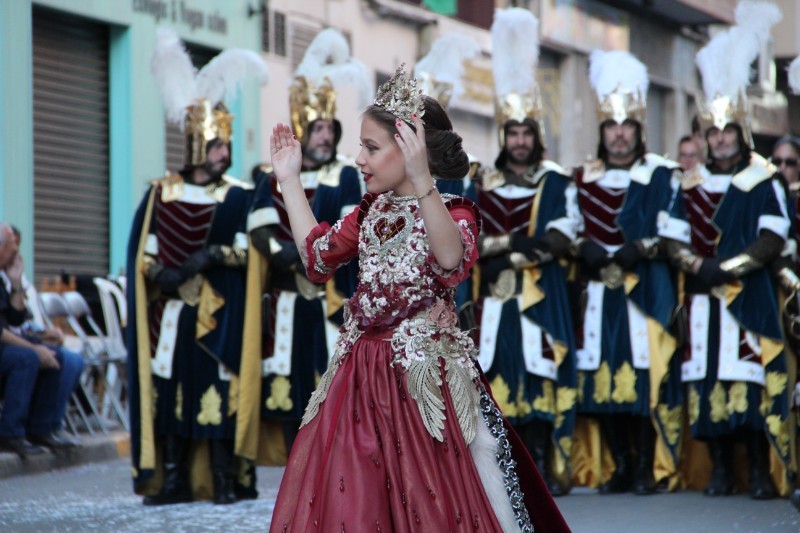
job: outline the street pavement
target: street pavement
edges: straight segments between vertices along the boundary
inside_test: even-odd
[[[268,527],[283,468],[258,468],[259,499],[228,506],[215,506],[208,501],[155,508],[142,506],[141,498],[131,493],[130,462],[120,459],[57,470],[47,473],[10,478],[0,481],[0,532],[132,532],[143,533],[168,531],[172,533],[209,532],[264,532]],[[664,533],[707,532],[711,533],[746,532],[800,532],[800,515],[786,500],[754,501],[743,495],[720,498],[708,498],[697,492],[688,492],[640,497],[629,495],[599,496],[593,490],[577,489],[570,495],[556,500],[574,532],[631,532]]]

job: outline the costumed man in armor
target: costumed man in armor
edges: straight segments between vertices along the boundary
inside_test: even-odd
[[[728,495],[734,490],[733,452],[735,443],[743,440],[749,455],[749,494],[756,499],[772,498],[777,490],[788,495],[787,472],[792,469],[787,364],[775,283],[766,266],[780,256],[790,229],[785,193],[774,167],[753,151],[745,96],[749,78],[749,65],[757,58],[761,45],[769,39],[769,27],[781,19],[780,11],[773,4],[744,2],[736,10],[737,26],[715,36],[697,55],[706,100],[701,103],[699,117],[708,147],[708,164],[685,177],[682,186],[660,228],[660,234],[666,238],[670,255],[684,276],[684,305],[688,311],[689,337],[683,358],[682,379],[685,384],[691,437],[707,443],[712,461],[711,479],[704,491],[709,496]],[[776,460],[770,461],[770,443]]]
[[[598,158],[575,170],[581,219],[581,231],[572,251],[580,260],[580,278],[585,284],[577,341],[578,393],[580,420],[574,452],[576,479],[581,484],[598,485],[602,494],[631,491],[643,495],[655,493],[655,469],[660,480],[674,473],[678,462],[680,402],[657,407],[662,383],[666,382],[677,341],[668,331],[676,300],[669,263],[658,255],[657,220],[658,212],[667,209],[678,180],[672,176],[677,164],[645,151],[645,98],[649,84],[646,66],[628,52],[595,50],[590,57],[590,81],[598,96],[599,133]],[[604,462],[592,452],[599,449],[597,426],[613,459],[614,469],[610,476],[599,467]],[[666,465],[655,465],[657,430],[667,444]],[[679,384],[673,392],[679,395]]]
[[[788,209],[792,226],[789,240],[781,257],[772,268],[773,272],[777,272],[777,277],[784,292],[782,296],[784,316],[786,320],[785,328],[787,345],[787,358],[795,364],[794,378],[795,382],[791,406],[795,411],[795,418],[800,404],[800,370],[797,363],[797,357],[800,352],[800,284],[800,258],[797,251],[797,245],[800,240],[800,182],[798,178],[797,160],[800,160],[800,139],[787,135],[778,140],[773,148],[773,156],[771,160],[781,173],[788,198]],[[800,95],[800,56],[791,62],[788,73],[789,87],[793,94]],[[795,487],[790,500],[800,512],[800,480],[795,479]],[[795,159],[794,166],[788,162],[789,157]],[[780,164],[776,159],[781,159]]]
[[[135,492],[145,495],[144,505],[172,504],[211,497],[216,504],[230,504],[241,498],[256,498],[254,469],[239,465],[244,475],[235,479],[234,444],[239,375],[258,370],[239,367],[242,350],[247,257],[246,217],[252,202],[253,189],[224,174],[231,163],[232,117],[220,100],[236,91],[245,72],[266,81],[267,68],[258,54],[245,50],[226,50],[195,75],[194,67],[178,36],[164,27],[159,30],[151,67],[162,92],[168,119],[182,122],[187,143],[183,170],[152,182],[134,217],[127,261],[129,316],[135,317],[126,334],[129,357],[132,458]]]
[[[553,494],[565,494],[568,489],[571,440],[575,414],[576,378],[574,359],[575,355],[566,282],[567,270],[558,260],[568,252],[570,243],[575,237],[577,218],[576,188],[560,166],[543,158],[542,125],[544,118],[536,80],[536,65],[538,61],[537,20],[529,10],[520,8],[496,11],[492,28],[493,46],[493,65],[496,93],[495,115],[502,149],[492,170],[484,171],[474,182],[469,194],[479,206],[485,222],[479,245],[481,259],[475,281],[479,289],[480,339],[479,361],[491,385],[493,395],[505,415],[521,436]]]
[[[279,185],[270,168],[263,167],[258,180],[253,210],[249,217],[248,227],[254,246],[267,260],[262,317],[264,335],[261,394],[261,414],[263,418],[280,422],[283,432],[283,443],[272,441],[272,448],[286,447],[286,456],[291,448],[309,399],[334,352],[334,345],[342,319],[343,299],[351,296],[357,286],[357,260],[339,270],[332,280],[325,285],[314,284],[307,279],[298,250],[294,243]],[[343,157],[338,155],[336,149],[342,133],[340,122],[336,118],[336,92],[348,84],[356,85],[362,99],[368,98],[370,90],[365,67],[350,57],[349,45],[341,33],[330,28],[319,33],[309,46],[290,87],[290,108],[293,131],[302,144],[303,165],[301,177],[310,203],[317,218],[332,224],[360,203],[362,191],[357,169]],[[271,463],[285,463],[284,453],[273,450]]]

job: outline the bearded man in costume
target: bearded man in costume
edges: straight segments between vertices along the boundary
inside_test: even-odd
[[[298,249],[294,243],[279,185],[269,167],[262,167],[258,173],[255,200],[247,225],[254,245],[267,261],[262,318],[264,332],[261,395],[261,417],[278,423],[283,432],[283,443],[272,441],[276,447],[285,447],[285,455],[290,451],[308,401],[334,352],[334,345],[342,319],[343,299],[352,295],[356,287],[358,266],[356,261],[338,271],[326,285],[317,285],[307,280]],[[302,181],[316,218],[333,223],[361,203],[362,186],[357,169],[336,151],[343,130],[336,116],[336,92],[355,82],[365,99],[370,92],[364,66],[351,58],[347,41],[338,31],[329,28],[319,33],[311,43],[290,87],[290,105],[292,128],[302,145],[303,161]],[[283,451],[274,451],[272,462],[284,462]]]
[[[497,10],[492,28],[494,77],[496,86],[495,115],[502,149],[493,169],[483,172],[474,182],[469,194],[479,206],[485,222],[479,245],[481,258],[476,283],[479,288],[480,340],[479,361],[491,385],[492,392],[502,411],[521,436],[553,494],[564,494],[568,490],[570,474],[568,469],[575,412],[576,380],[570,311],[566,285],[567,269],[558,260],[566,254],[575,235],[577,217],[576,188],[561,167],[543,158],[542,125],[544,117],[535,76],[538,59],[537,20],[528,9]]]
[[[252,188],[224,174],[231,163],[232,118],[221,101],[225,93],[237,88],[244,70],[266,81],[266,67],[258,54],[244,50],[226,50],[195,75],[194,67],[179,38],[170,30],[160,29],[151,67],[164,97],[168,119],[182,122],[186,139],[185,165],[181,171],[153,181],[137,210],[131,231],[127,269],[132,279],[128,286],[129,316],[136,317],[127,332],[131,394],[130,403],[132,454],[135,492],[145,495],[144,505],[172,504],[212,497],[215,504],[227,504],[256,495],[252,465],[238,468],[243,475],[235,480],[234,444],[239,374],[254,371],[241,368],[248,240],[245,231],[246,217],[252,202]]]
[[[678,457],[679,403],[667,410],[657,409],[661,385],[665,381],[676,345],[674,337],[667,331],[675,304],[675,294],[668,262],[658,255],[657,214],[667,208],[678,180],[672,176],[676,164],[646,151],[644,124],[648,82],[646,66],[628,52],[604,52],[597,50],[590,55],[590,82],[597,93],[600,134],[597,159],[586,164],[575,172],[581,220],[580,236],[574,244],[574,252],[580,262],[580,277],[584,285],[584,307],[579,318],[577,360],[579,387],[579,412],[592,430],[579,436],[581,450],[594,450],[598,427],[615,465],[611,475],[596,468],[602,462],[595,456],[592,467],[574,467],[581,483],[599,486],[601,493],[633,492],[642,495],[655,493],[654,459],[656,454],[656,433],[672,436],[667,475],[674,472]],[[672,431],[667,431],[666,413],[671,413]],[[588,454],[575,451],[575,459]]]
[[[767,265],[780,256],[790,229],[785,193],[774,166],[752,151],[752,138],[746,110],[746,88],[749,83],[749,66],[757,57],[762,44],[769,38],[769,27],[782,18],[776,6],[766,3],[743,2],[736,10],[737,26],[715,36],[697,55],[706,99],[700,107],[699,119],[708,145],[708,164],[687,175],[659,231],[668,240],[670,254],[685,280],[684,304],[689,316],[689,339],[684,354],[681,374],[687,390],[689,420],[692,438],[707,442],[712,461],[711,479],[704,492],[708,496],[730,495],[734,489],[733,453],[736,442],[744,442],[749,458],[749,492],[753,499],[769,499],[778,492],[788,494],[787,474],[791,467],[787,363],[775,284]],[[770,462],[770,443],[777,461]]]

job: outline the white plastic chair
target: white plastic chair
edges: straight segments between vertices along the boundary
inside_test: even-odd
[[[127,352],[123,332],[127,318],[127,307],[125,295],[118,285],[104,278],[98,277],[93,279],[99,295],[105,324],[106,336],[110,359],[127,361]],[[120,382],[120,375],[117,369],[117,365],[109,365],[107,370],[106,379],[109,384],[115,391],[119,391],[118,397],[120,397],[125,384]],[[111,406],[109,401],[105,401],[102,406],[103,414],[107,415]]]
[[[73,291],[62,293],[69,312],[68,322],[75,333],[84,341],[84,345],[90,347],[93,356],[88,363],[97,369],[97,378],[104,390],[103,403],[109,402],[123,427],[129,431],[128,417],[122,405],[122,398],[125,391],[123,380],[116,379],[113,385],[107,381],[108,366],[113,365],[117,367],[117,374],[121,373],[126,364],[127,354],[123,344],[121,352],[114,349],[110,340],[104,333],[94,319],[88,304],[80,293]],[[99,349],[92,345],[93,339],[83,328],[80,322],[81,318],[87,321],[95,337],[100,340]]]

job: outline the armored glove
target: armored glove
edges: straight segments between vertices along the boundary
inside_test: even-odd
[[[733,274],[724,270],[720,266],[720,258],[705,258],[702,262],[697,275],[704,283],[711,287],[719,286],[733,281],[737,278]]]
[[[182,266],[181,270],[184,276],[188,279],[201,272],[203,272],[209,268],[223,263],[224,259],[224,254],[220,245],[211,245],[196,252],[189,256]]]

